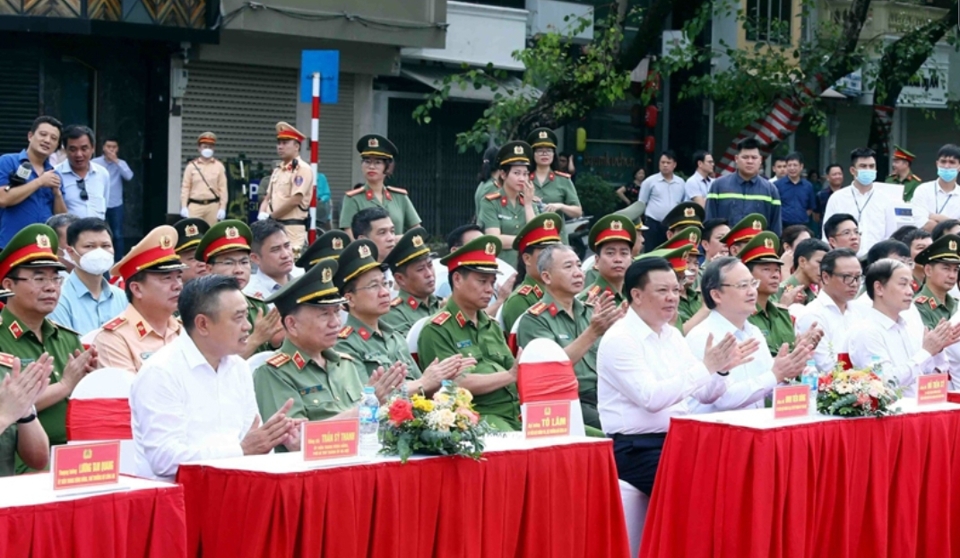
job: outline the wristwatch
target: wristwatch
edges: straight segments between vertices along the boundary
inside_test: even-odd
[[[726,377],[730,374],[729,370],[725,371],[717,371],[716,374],[722,377]]]
[[[33,421],[37,418],[37,413],[36,408],[37,407],[33,406],[29,415],[21,418],[16,421],[17,424],[25,424],[29,423]]]

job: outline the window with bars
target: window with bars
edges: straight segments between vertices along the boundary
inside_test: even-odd
[[[792,0],[746,0],[746,40],[777,45],[789,45],[791,41]]]

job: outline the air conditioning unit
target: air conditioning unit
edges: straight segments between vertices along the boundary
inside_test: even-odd
[[[526,8],[529,12],[528,19],[528,36],[552,32],[568,33],[579,26],[581,18],[586,18],[590,23],[579,33],[574,36],[573,42],[586,44],[593,40],[593,27],[594,15],[592,6],[578,3],[555,0],[526,0]]]

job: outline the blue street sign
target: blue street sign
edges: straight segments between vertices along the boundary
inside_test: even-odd
[[[303,50],[301,61],[301,93],[300,102],[307,103],[312,103],[312,84],[313,74],[318,71],[321,75],[320,96],[322,104],[336,104],[338,100],[339,66],[339,51],[333,50]]]

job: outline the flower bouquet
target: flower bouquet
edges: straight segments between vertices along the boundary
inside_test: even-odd
[[[886,382],[871,369],[843,370],[839,363],[832,371],[820,375],[818,384],[817,409],[821,414],[845,417],[879,417],[897,414],[892,405],[902,397],[902,390],[892,381]]]
[[[458,455],[479,459],[483,449],[483,436],[494,432],[493,428],[483,421],[471,405],[473,395],[465,389],[454,386],[451,382],[445,381],[443,387],[429,399],[418,393],[408,397],[406,393],[395,394],[379,410],[381,453],[387,455],[398,455],[404,464],[414,452],[438,455]]]

